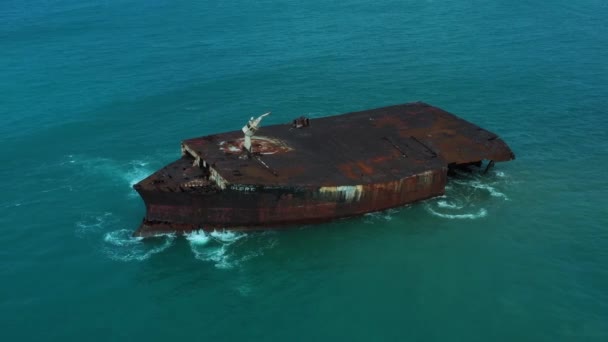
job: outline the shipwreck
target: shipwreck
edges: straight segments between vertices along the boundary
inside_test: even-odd
[[[288,123],[261,127],[261,122],[268,113],[249,120],[242,130],[184,140],[181,145],[181,157],[133,186],[145,202],[146,213],[141,225],[134,235],[145,236],[167,233],[184,233],[194,230],[230,229],[255,230],[323,222],[401,206],[444,194],[449,170],[473,165],[491,167],[496,163],[515,159],[513,152],[497,135],[436,107],[418,102],[313,119],[300,117]]]

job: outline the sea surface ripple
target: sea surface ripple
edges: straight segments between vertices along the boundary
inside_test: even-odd
[[[608,139],[608,24],[608,4],[605,0],[505,1],[294,1],[42,0],[20,1],[0,1],[0,190],[0,324],[4,341],[210,340],[491,341],[608,341]],[[170,234],[146,240],[131,237],[146,209],[131,186],[178,156],[182,139],[240,128],[249,116],[273,110],[266,124],[288,122],[301,115],[317,117],[420,100],[442,107],[499,134],[514,150],[517,160],[499,164],[487,174],[458,174],[451,179],[444,196],[404,207],[321,225],[258,233],[194,232],[184,237]]]

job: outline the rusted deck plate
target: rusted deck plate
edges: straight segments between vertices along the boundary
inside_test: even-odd
[[[257,133],[253,141],[254,150],[261,153],[260,158],[270,169],[265,167],[257,161],[239,158],[243,134],[237,131],[186,140],[182,143],[208,163],[228,182],[238,184],[293,185],[346,185],[385,182],[444,167],[452,163],[460,164],[484,160],[505,161],[514,159],[514,155],[507,145],[496,135],[441,109],[422,103],[412,103],[310,120],[310,127],[296,129],[290,124],[263,126]]]

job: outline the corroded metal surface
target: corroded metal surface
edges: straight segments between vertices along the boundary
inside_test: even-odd
[[[262,155],[270,155],[280,153],[288,152],[292,150],[285,142],[271,138],[262,136],[258,136],[252,139],[252,148],[258,153]],[[223,141],[218,144],[219,150],[226,154],[235,154],[239,155],[243,153],[244,145],[244,138],[238,138],[240,139]]]
[[[278,173],[278,177],[268,172],[253,160],[245,160],[226,155],[226,149],[220,147],[227,141],[237,141],[243,137],[240,131],[187,140],[182,143],[209,162],[229,183],[289,185],[304,184],[347,185],[373,183],[402,178],[406,176],[453,163],[460,164],[484,159],[501,161],[513,159],[512,152],[503,141],[494,134],[442,110],[422,103],[414,103],[311,120],[311,126],[303,129],[294,129],[291,124],[267,126],[260,129],[259,135],[270,138],[278,145],[288,146],[291,152],[262,156],[262,160]],[[240,171],[235,175],[234,170]]]
[[[488,160],[505,161],[513,159],[514,155],[506,144],[494,134],[442,110],[423,103],[413,103],[311,120],[305,125],[286,124],[262,127],[252,141],[252,155],[243,149],[242,132],[238,131],[186,140],[182,143],[183,157],[134,186],[146,203],[147,215],[137,234],[146,235],[163,232],[218,227],[255,228],[325,221],[394,207],[443,194],[449,167]]]

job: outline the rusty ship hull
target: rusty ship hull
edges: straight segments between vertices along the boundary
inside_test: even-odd
[[[182,233],[200,229],[249,229],[253,230],[322,222],[398,207],[444,194],[449,172],[452,168],[480,163],[485,160],[495,162],[513,160],[515,156],[509,147],[496,135],[443,110],[424,103],[411,103],[315,119],[296,120],[292,123],[262,127],[253,139],[251,152],[244,149],[243,133],[239,131],[218,134],[182,141],[182,157],[133,186],[145,202],[146,214],[135,236],[148,236],[174,232]]]

